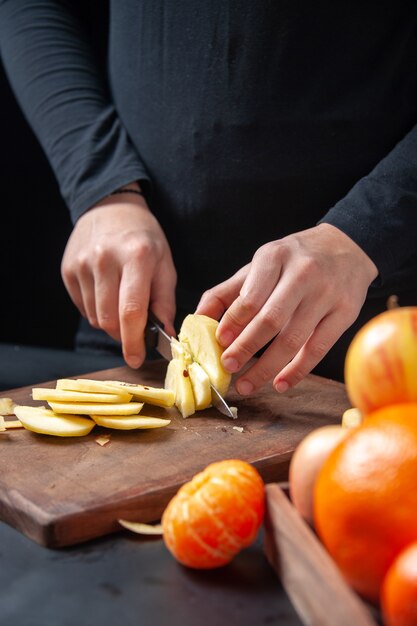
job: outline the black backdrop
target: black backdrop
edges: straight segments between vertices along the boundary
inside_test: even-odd
[[[19,109],[0,62],[0,309],[0,342],[67,348],[72,347],[79,317],[64,288],[60,274],[60,264],[65,245],[71,230],[71,223],[67,209],[60,195],[54,176],[36,139]],[[99,64],[105,65],[108,21],[108,8],[106,0],[72,0],[71,6],[79,15],[81,21],[90,34]]]
[[[0,240],[0,342],[68,348],[72,346],[78,317],[76,311],[65,291],[60,274],[60,262],[67,239],[71,231],[69,215],[61,197],[53,175],[38,143],[20,111],[7,82],[4,71],[0,66]]]

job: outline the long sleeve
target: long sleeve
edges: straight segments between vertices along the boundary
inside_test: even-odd
[[[375,286],[381,285],[403,266],[417,257],[417,125],[396,146],[369,174],[358,181],[346,196],[332,207],[321,221],[329,223],[339,228],[353,239],[368,255],[375,263],[379,271],[379,276]]]
[[[44,150],[58,180],[63,197],[70,209],[73,221],[97,201],[119,186],[135,180],[148,180],[148,175],[120,120],[107,88],[106,77],[102,75],[79,17],[70,2],[55,0],[0,0],[0,52],[10,82],[21,107]]]
[[[52,165],[74,218],[117,186],[135,179],[152,179],[153,208],[171,244],[179,277],[183,275],[184,289],[197,292],[219,282],[245,265],[259,246],[324,221],[335,225],[355,240],[377,265],[380,274],[374,288],[389,289],[391,284],[398,285],[398,272],[409,284],[417,275],[417,75],[414,64],[417,57],[417,4],[409,2],[376,7],[349,2],[297,3],[246,0],[202,3],[193,11],[189,0],[111,0],[108,76],[101,75],[74,8],[81,0],[0,0],[0,49],[12,86]],[[213,259],[213,240],[222,254]],[[239,237],[230,237],[239,223]]]

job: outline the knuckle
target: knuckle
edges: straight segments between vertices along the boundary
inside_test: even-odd
[[[288,333],[282,333],[280,336],[280,341],[285,348],[290,352],[295,353],[300,349],[304,342],[304,337],[302,332],[298,330],[293,331]]]
[[[146,236],[138,240],[133,241],[129,242],[127,246],[127,250],[129,257],[136,261],[137,263],[141,263],[144,260],[153,255],[155,249],[155,245],[151,238]]]
[[[90,273],[90,263],[89,258],[87,254],[83,253],[84,254],[79,254],[76,260],[74,265],[73,270],[74,275],[84,276]]]
[[[101,315],[99,318],[100,328],[102,329],[109,334],[117,332],[119,327],[118,320],[117,318],[112,316],[106,315]]]
[[[313,341],[309,348],[309,353],[313,358],[315,362],[319,361],[325,356],[331,346],[327,343],[322,341],[318,342]]]
[[[275,333],[279,331],[281,327],[282,323],[282,310],[277,307],[269,307],[264,309],[261,313],[261,325],[271,330]]]
[[[108,264],[111,254],[109,249],[98,242],[93,248],[92,257],[93,266],[99,270],[104,270]]]
[[[248,318],[243,315],[242,310],[237,311],[236,309],[229,308],[226,312],[222,320],[221,319],[223,329],[227,328],[228,330],[232,330],[235,334],[239,334]]]
[[[249,317],[253,317],[258,311],[259,307],[256,301],[249,292],[245,294],[240,293],[240,297],[239,298],[240,302],[241,316],[235,315],[236,323],[242,323],[238,318],[239,317],[246,319]]]
[[[61,274],[64,281],[65,282],[72,285],[76,280],[77,278],[73,266],[65,263],[62,263],[61,268]]]
[[[339,313],[348,326],[349,325],[354,322],[357,317],[358,311],[354,303],[344,295],[339,302],[338,309],[339,307]]]
[[[120,317],[122,321],[128,322],[136,319],[140,316],[142,312],[142,308],[139,303],[132,301],[133,302],[128,302],[124,304],[121,308],[120,313]]]
[[[310,370],[306,368],[299,368],[293,372],[291,376],[291,384],[295,385],[302,381],[307,375],[308,374]]]
[[[253,259],[261,259],[265,257],[269,257],[273,251],[274,250],[272,242],[268,242],[258,248],[253,256]]]
[[[285,259],[288,253],[288,244],[283,240],[278,240],[280,241],[269,242],[261,246],[256,252],[253,258],[264,263],[269,263],[273,268],[277,263],[279,264]]]
[[[310,256],[306,256],[299,262],[298,267],[298,273],[299,279],[304,281],[311,280],[312,276],[321,274],[321,270],[317,261],[314,257]]]
[[[246,340],[243,342],[238,342],[236,353],[236,356],[239,362],[245,362],[249,359],[259,350],[259,347],[254,341]]]
[[[204,291],[201,297],[201,301],[208,301],[214,298],[217,298],[217,293],[215,289],[213,288],[211,288]]]
[[[253,379],[256,384],[260,386],[271,380],[274,375],[273,369],[269,366],[262,363],[262,361],[259,361],[253,370]]]

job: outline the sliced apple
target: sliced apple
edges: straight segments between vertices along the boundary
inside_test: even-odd
[[[116,416],[94,415],[91,417],[97,425],[107,428],[124,430],[139,429],[150,429],[163,427],[169,425],[171,420],[145,416]]]
[[[74,390],[90,392],[111,393],[117,393],[120,397],[119,402],[127,402],[133,397],[135,400],[167,408],[173,406],[174,402],[174,394],[168,390],[144,385],[119,381],[99,381],[88,379],[79,379],[75,380],[69,379],[61,379],[57,381],[56,389]]]
[[[193,361],[191,354],[186,344],[180,342],[176,338],[172,337],[171,340],[171,348],[172,358],[176,358],[182,360],[185,366],[190,365]]]
[[[194,361],[201,365],[209,377],[211,384],[223,395],[225,395],[229,387],[231,380],[231,376],[223,367],[221,363],[221,357],[223,350],[216,338],[216,332],[218,325],[217,321],[204,315],[190,314],[184,320],[179,335],[180,342],[188,348]]]
[[[48,401],[48,404],[55,413],[66,414],[70,414],[87,415],[91,416],[96,415],[105,415],[109,416],[116,415],[127,415],[138,414],[141,410],[144,403],[134,402],[114,404],[90,403],[69,403]]]
[[[119,389],[125,389],[129,391],[135,400],[141,401],[150,404],[166,408],[173,407],[175,396],[172,390],[147,386],[138,384],[115,381],[109,381]]]
[[[87,418],[80,417],[76,415],[59,415],[48,409],[41,407],[35,407],[16,405],[14,409],[15,414],[26,429],[37,433],[65,437],[72,437],[85,436],[93,429],[95,422]]]
[[[2,397],[4,398],[0,398],[0,414],[4,416],[7,415],[13,415],[14,411],[15,402],[10,398],[6,397]]]
[[[116,393],[103,393],[85,392],[64,390],[60,389],[40,388],[32,388],[32,398],[35,400],[51,401],[66,402],[81,402],[104,403],[121,403],[121,396]],[[126,396],[128,402],[132,397],[131,394],[130,397]]]
[[[195,413],[195,404],[190,377],[184,361],[176,358],[170,361],[168,365],[165,382],[165,388],[170,389],[175,393],[175,404],[183,417],[185,418]]]
[[[126,390],[114,385],[114,383],[107,381],[101,381],[89,379],[58,379],[56,385],[56,389],[71,391],[98,393],[105,393],[116,394],[120,396],[119,402],[129,402],[132,397],[132,395]]]
[[[202,410],[212,405],[210,380],[206,372],[197,362],[193,362],[188,367],[188,371],[191,382],[195,405],[195,410]]]

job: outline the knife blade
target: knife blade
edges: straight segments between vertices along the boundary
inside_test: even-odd
[[[156,316],[150,311],[148,313],[148,320],[145,331],[145,342],[148,347],[156,349],[162,357],[169,361],[172,359],[171,346],[171,337],[166,333],[162,324]],[[212,403],[219,412],[228,417],[235,419],[237,416],[232,410],[215,386],[210,383],[212,394]]]

